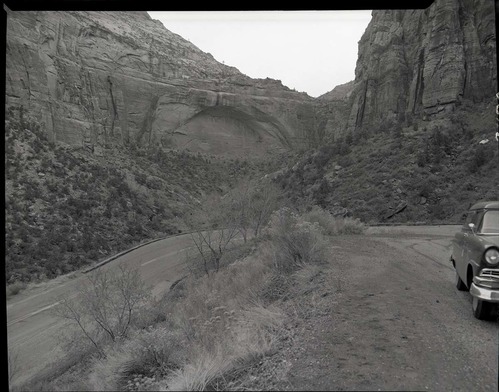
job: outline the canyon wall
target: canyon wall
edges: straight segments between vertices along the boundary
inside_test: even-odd
[[[234,68],[220,63],[183,38],[169,31],[158,21],[154,20],[145,12],[37,11],[7,11],[6,106],[22,107],[30,114],[44,123],[50,140],[83,147],[97,154],[104,154],[106,148],[135,144],[140,145],[157,144],[213,153],[222,153],[240,149],[242,153],[253,154],[265,153],[275,148],[289,148],[301,143],[314,128],[316,120],[313,99],[306,94],[293,91],[272,79],[251,79]]]
[[[465,100],[472,103],[485,102],[495,102],[495,95],[497,91],[496,48],[494,2],[483,0],[437,0],[425,10],[375,10],[372,14],[372,19],[360,41],[353,90],[349,102],[349,113],[346,129],[353,131],[363,128],[374,128],[390,124],[410,124],[416,119],[432,119],[444,116],[453,111]]]

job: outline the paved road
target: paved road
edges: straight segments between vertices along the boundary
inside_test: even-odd
[[[330,340],[333,345],[332,352],[341,352],[344,343],[349,343],[354,333],[361,345],[344,347],[351,352],[364,346],[363,356],[384,355],[383,339],[402,339],[397,348],[400,352],[399,362],[389,365],[373,365],[371,377],[388,377],[378,384],[368,384],[372,387],[380,385],[388,389],[427,386],[420,383],[420,373],[442,378],[427,381],[431,389],[435,390],[442,386],[450,386],[455,390],[466,390],[467,386],[487,390],[497,385],[497,344],[497,323],[475,321],[471,312],[471,300],[468,293],[458,292],[453,288],[453,271],[448,261],[450,253],[450,241],[459,226],[430,226],[402,227],[370,227],[367,237],[386,243],[387,247],[379,250],[379,254],[363,253],[361,246],[344,248],[353,261],[345,264],[342,274],[344,281],[342,286],[350,288],[339,295],[344,299],[334,313],[335,320],[330,324],[338,329],[325,328],[331,336],[318,337],[324,350]],[[16,382],[24,381],[41,371],[60,354],[57,343],[57,336],[64,324],[51,316],[50,309],[63,296],[73,295],[77,284],[86,277],[77,273],[74,278],[48,284],[20,295],[8,302],[8,335],[9,349],[18,351],[23,368]],[[159,241],[135,250],[101,267],[110,268],[122,264],[138,268],[145,281],[153,286],[153,294],[158,295],[168,289],[173,282],[186,273],[184,252],[194,244],[188,234]],[[367,385],[356,383],[355,373],[345,373],[337,384],[339,389],[365,389]],[[322,383],[320,375],[309,378],[300,368],[304,385],[328,390],[330,379]],[[453,380],[454,375],[445,370],[449,363],[454,363],[449,369],[456,369],[455,361],[461,365],[462,389]],[[351,354],[347,360],[352,364],[344,369],[364,369],[369,374],[369,367],[356,362],[358,358]],[[405,373],[414,379],[397,380],[397,365],[408,366]],[[369,352],[365,343],[366,339],[379,339],[372,344],[380,346],[379,352]],[[412,361],[401,348],[404,343],[411,346]],[[365,262],[377,264],[366,273]],[[318,358],[322,353],[311,350],[309,355]],[[335,374],[328,369],[323,369],[323,375]],[[367,286],[372,296],[365,298]],[[338,317],[346,321],[338,325]],[[476,377],[484,379],[477,384]],[[343,332],[350,337],[341,338]],[[300,385],[300,380],[295,379],[296,385]],[[394,361],[390,356],[385,361]],[[410,367],[416,364],[421,368]]]
[[[61,298],[74,295],[75,288],[87,278],[84,273],[76,273],[72,279],[64,278],[45,284],[21,294],[13,298],[7,302],[7,328],[9,352],[17,354],[19,363],[21,367],[17,377],[13,381],[13,385],[27,380],[41,371],[56,360],[61,353],[57,338],[64,326],[64,321],[55,318],[50,311]],[[158,241],[136,249],[124,255],[101,267],[103,269],[113,268],[118,265],[126,265],[132,268],[138,268],[144,281],[153,286],[153,295],[157,296],[167,290],[173,282],[186,274],[185,257],[185,250],[193,246],[191,236],[187,234]]]

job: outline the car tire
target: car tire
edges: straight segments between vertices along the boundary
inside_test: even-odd
[[[455,283],[457,290],[462,291],[468,291],[468,289],[466,285],[464,283],[459,276],[459,275],[456,269],[455,272]]]
[[[494,304],[486,301],[481,300],[473,296],[472,307],[474,316],[478,319],[481,320],[485,320],[492,316],[491,315]]]

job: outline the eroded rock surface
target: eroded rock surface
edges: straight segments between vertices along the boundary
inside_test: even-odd
[[[431,119],[451,112],[464,99],[472,102],[495,101],[496,75],[494,9],[493,3],[476,0],[437,0],[426,10],[374,10],[372,19],[359,43],[359,54],[355,74],[355,83],[350,104],[351,108],[348,123],[349,130],[389,123],[409,123],[415,118]]]
[[[103,154],[106,147],[134,144],[161,144],[198,151],[221,153],[237,149],[250,154],[280,148],[288,148],[304,139],[315,126],[313,99],[306,94],[293,91],[272,79],[252,79],[242,74],[235,68],[220,63],[181,37],[169,31],[158,21],[152,20],[146,12],[40,12],[8,11],[6,105],[23,106],[29,113],[44,122],[50,139],[84,147],[93,152]]]

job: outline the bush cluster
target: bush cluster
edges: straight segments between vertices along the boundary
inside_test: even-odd
[[[274,264],[278,271],[289,273],[306,264],[313,263],[321,263],[326,261],[326,256],[325,252],[326,248],[325,241],[318,223],[305,220],[300,216],[289,208],[285,206],[272,214],[267,230],[268,235],[272,238],[275,249]]]
[[[363,234],[367,228],[367,226],[357,218],[347,217],[342,218],[333,216],[330,212],[318,206],[313,206],[309,211],[303,214],[303,218],[307,221],[318,224],[323,234],[330,236],[345,234]]]
[[[58,385],[60,389],[90,388],[95,390],[112,389],[190,390],[231,389],[237,388],[239,375],[275,349],[276,342],[286,336],[285,324],[287,315],[279,308],[279,303],[295,284],[309,280],[306,276],[316,275],[323,264],[329,260],[329,244],[325,236],[326,222],[313,222],[320,209],[314,209],[314,213],[302,215],[284,206],[273,213],[262,236],[249,240],[231,254],[234,259],[214,274],[197,276],[191,275],[178,281],[161,300],[154,300],[146,307],[142,306],[131,324],[127,339],[113,341],[102,347],[102,355],[87,362],[84,379],[62,382],[60,377],[49,383],[48,388]],[[106,305],[98,302],[96,309]],[[91,305],[82,308],[95,310]]]

